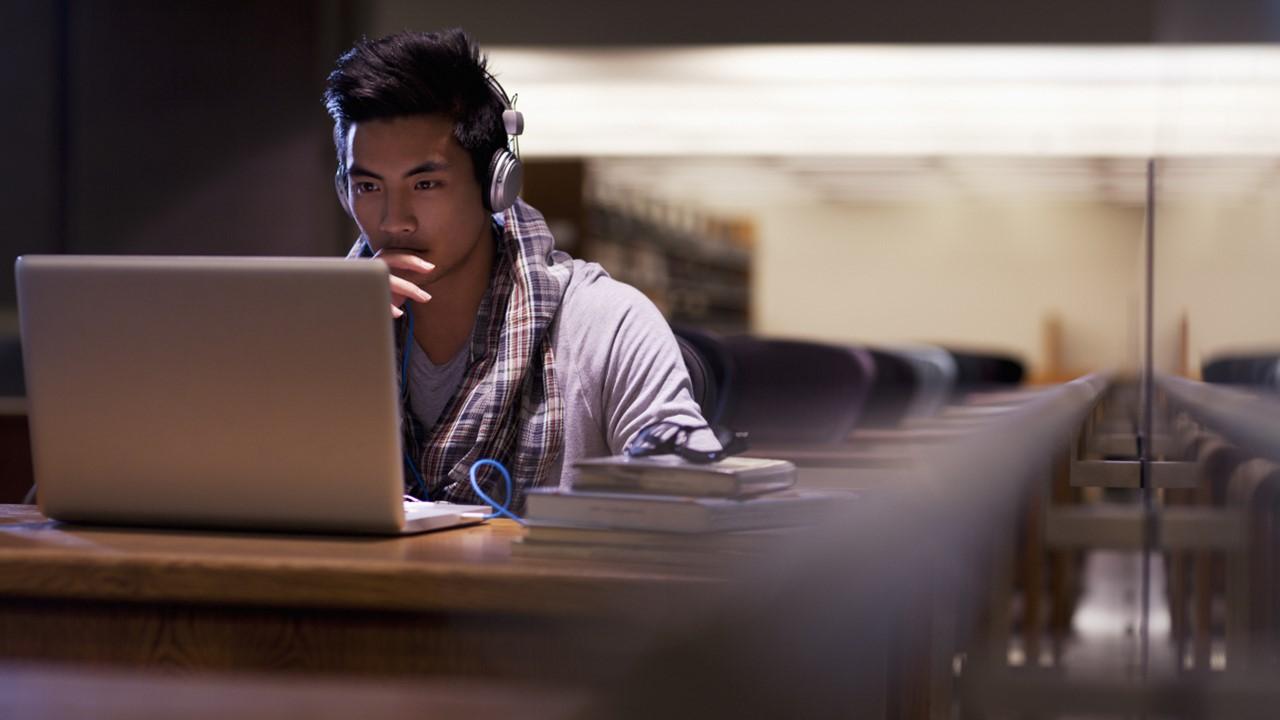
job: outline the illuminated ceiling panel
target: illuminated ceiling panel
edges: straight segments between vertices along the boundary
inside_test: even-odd
[[[501,47],[490,49],[492,66],[529,121],[521,149],[531,157],[567,156],[588,157],[613,156],[810,157],[926,156],[1119,157],[1280,154],[1280,49],[1258,46],[1045,47],[1041,46],[865,46],[782,45],[646,49],[557,49]]]

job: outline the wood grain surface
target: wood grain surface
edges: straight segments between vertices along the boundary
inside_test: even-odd
[[[503,522],[400,538],[280,535],[70,526],[48,521],[32,506],[0,506],[0,659],[15,661],[74,662],[183,671],[216,670],[304,671],[372,675],[451,675],[592,681],[614,677],[657,631],[725,588],[722,581],[676,569],[511,557],[510,543],[525,532],[513,523]]]
[[[676,593],[708,585],[707,578],[677,571],[639,566],[511,558],[510,543],[525,532],[510,520],[398,538],[251,533],[73,526],[46,520],[33,506],[0,505],[0,594],[12,597],[138,601],[181,601],[207,603],[427,611],[514,612],[557,616],[608,615],[651,607]]]

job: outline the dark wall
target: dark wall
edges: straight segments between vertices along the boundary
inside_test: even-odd
[[[707,3],[684,0],[646,0],[642,2],[585,2],[581,0],[489,0],[485,2],[422,2],[415,0],[368,0],[360,4],[367,10],[372,35],[406,29],[427,30],[450,26],[463,26],[483,42],[501,44],[560,44],[593,45],[646,44],[868,42],[904,43],[1139,43],[1153,41],[1160,0],[804,0]]]
[[[790,0],[748,0],[727,5],[671,0],[619,3],[591,2],[584,0],[488,0],[484,2],[422,2],[418,0],[361,0],[358,5],[363,25],[374,36],[406,29],[427,30],[453,26],[463,26],[484,43],[538,45],[636,45],[747,43],[1033,43],[1078,44],[1177,42],[1200,43],[1251,43],[1280,41],[1280,0]]]
[[[0,0],[0,91],[9,112],[0,113],[0,131],[9,142],[9,166],[0,193],[6,225],[0,287],[0,306],[13,304],[12,259],[23,252],[239,254],[331,254],[344,250],[351,231],[338,209],[332,191],[333,154],[329,124],[320,99],[325,76],[339,52],[355,39],[349,3],[337,1],[203,2],[63,0],[57,2]]]
[[[57,3],[0,0],[0,106],[6,108],[0,114],[0,136],[5,142],[5,171],[0,177],[0,213],[2,233],[0,263],[0,307],[13,304],[12,257],[24,252],[55,252],[61,247],[59,126],[56,121],[58,96],[58,30]]]
[[[274,0],[270,2],[105,2],[78,0],[70,4],[70,100],[69,249],[75,252],[291,254],[333,253],[339,246],[331,177],[333,164],[329,126],[320,100],[325,72],[338,52],[326,37],[332,9],[308,0]]]
[[[1224,43],[1274,42],[1280,39],[1280,0],[1163,0],[1160,5],[1156,34],[1159,40],[1167,42]]]

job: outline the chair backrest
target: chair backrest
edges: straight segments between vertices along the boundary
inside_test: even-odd
[[[969,390],[997,386],[1020,385],[1025,375],[1025,369],[1022,362],[1013,357],[997,353],[975,352],[946,348],[955,360],[958,372],[957,383],[958,388]]]
[[[1224,358],[1213,358],[1204,363],[1201,370],[1201,376],[1205,382],[1221,384],[1231,382],[1230,377],[1230,368],[1229,361]]]
[[[1276,553],[1276,513],[1280,500],[1280,465],[1270,460],[1254,458],[1239,465],[1231,477],[1227,503],[1242,513],[1246,528],[1247,548],[1245,552],[1229,554],[1227,560],[1227,650],[1242,658],[1242,664],[1259,664],[1277,649],[1272,643],[1280,641],[1280,621],[1273,612],[1273,602],[1280,584],[1280,559]]]
[[[867,348],[875,366],[875,377],[868,394],[863,415],[858,426],[886,428],[898,425],[906,414],[920,388],[920,384],[914,365],[902,355],[894,351],[876,348]]]
[[[1220,506],[1226,503],[1229,482],[1240,465],[1244,464],[1250,457],[1243,450],[1211,431],[1199,429],[1192,440],[1183,450],[1184,456],[1194,458],[1198,467],[1199,481],[1208,491],[1207,499],[1210,504]]]
[[[802,341],[763,339],[747,336],[732,336],[723,341],[735,367],[726,408],[725,423],[736,430],[748,431],[754,444],[813,444],[841,442],[847,437],[861,416],[875,375],[875,365],[871,354],[864,349]]]
[[[1277,364],[1280,359],[1280,354],[1272,353],[1232,355],[1216,357],[1205,363],[1202,369],[1202,377],[1206,382],[1252,386],[1263,386],[1277,390]]]
[[[723,421],[728,394],[728,386],[734,374],[732,360],[721,338],[709,332],[677,325],[673,330],[685,353],[697,353],[705,380],[701,403],[704,418],[710,423],[719,423]]]
[[[676,339],[682,355],[691,383],[693,397],[698,404],[703,418],[709,423],[715,423],[718,399],[718,389],[710,368],[699,349],[686,339],[677,334]]]
[[[941,347],[923,345],[893,346],[893,351],[913,364],[919,386],[916,395],[906,413],[911,417],[925,417],[935,415],[950,401],[957,382],[957,367],[954,357]]]

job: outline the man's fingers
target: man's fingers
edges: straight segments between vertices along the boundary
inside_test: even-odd
[[[383,250],[376,253],[374,257],[386,263],[390,269],[415,274],[427,274],[436,268],[433,264],[410,252],[393,250]]]
[[[434,265],[409,251],[396,249],[384,250],[375,253],[373,258],[386,264],[391,273],[389,277],[392,301],[391,312],[393,318],[400,318],[404,313],[400,306],[409,301],[425,303],[431,299],[431,295],[424,290],[420,286],[400,276],[405,275],[420,277],[428,274],[434,269]]]
[[[402,278],[393,275],[389,277],[392,296],[394,300],[410,300],[425,303],[431,299],[431,295],[420,287]]]

